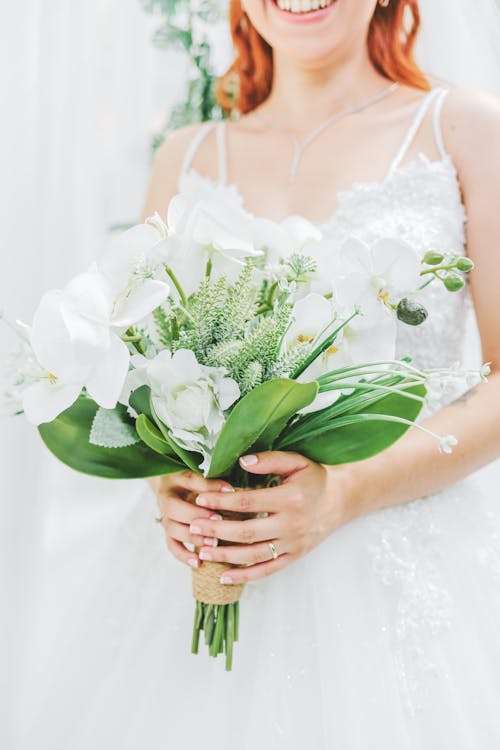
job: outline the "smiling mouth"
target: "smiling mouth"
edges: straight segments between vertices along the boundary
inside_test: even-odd
[[[275,3],[280,10],[288,12],[292,14],[308,14],[328,7],[336,2],[336,0],[274,0]]]

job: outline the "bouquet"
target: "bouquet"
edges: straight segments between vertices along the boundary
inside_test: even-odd
[[[293,450],[319,463],[336,464],[363,460],[389,447],[416,423],[428,390],[455,378],[465,378],[469,385],[487,377],[487,367],[477,373],[446,370],[425,371],[412,364],[411,358],[395,359],[397,322],[416,327],[426,321],[425,289],[430,283],[443,285],[443,294],[461,289],[472,264],[468,258],[431,250],[421,259],[411,246],[390,237],[368,245],[353,237],[335,254],[316,228],[298,216],[280,223],[244,218],[213,200],[178,194],[169,204],[166,224],[157,214],[115,238],[99,260],[63,288],[44,293],[30,326],[17,325],[22,347],[13,362],[14,382],[7,395],[37,428],[49,451],[75,470],[107,478],[151,477],[187,469],[243,487],[254,481],[238,465],[240,455],[259,450]],[[228,566],[205,561],[192,572],[195,609],[192,651],[197,653],[202,632],[212,657],[225,652],[226,668],[231,669],[234,643],[238,638],[240,586],[223,585],[219,580]],[[441,450],[449,453],[456,441],[452,436],[436,436]],[[268,485],[278,480],[271,476],[258,479]]]

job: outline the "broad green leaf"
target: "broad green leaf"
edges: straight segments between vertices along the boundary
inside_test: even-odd
[[[374,419],[379,415],[386,415],[398,417],[414,422],[422,408],[421,402],[406,398],[400,394],[391,394],[381,398],[375,403],[365,406],[362,411],[349,415],[344,413],[341,417],[333,418],[330,426],[326,426],[324,431],[319,435],[303,439],[291,444],[287,442],[283,449],[297,452],[317,462],[334,465],[359,461],[376,455],[392,445],[409,429],[408,425]],[[421,396],[425,396],[425,386],[419,385],[406,389],[411,393]]]
[[[170,445],[163,437],[161,433],[158,429],[148,418],[145,414],[140,414],[136,420],[135,427],[139,436],[144,443],[157,453],[168,456],[175,459],[177,454],[174,454]]]
[[[266,382],[251,391],[242,398],[231,411],[218,439],[213,453],[208,477],[224,476],[228,474],[239,458],[252,448],[259,449],[271,447],[273,442],[283,429],[290,418],[299,410],[313,402],[319,388],[315,381],[305,384],[285,378],[279,378]]]
[[[88,474],[101,477],[119,479],[137,478],[161,475],[179,471],[185,468],[181,463],[157,454],[142,442],[127,447],[117,448],[105,448],[89,444],[90,429],[98,407],[94,401],[82,395],[73,405],[51,422],[40,425],[38,429],[43,440],[51,452],[64,463],[75,470]],[[126,410],[124,406],[117,405],[118,412],[125,418]]]

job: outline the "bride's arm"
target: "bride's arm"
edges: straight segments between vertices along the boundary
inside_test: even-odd
[[[223,496],[204,492],[198,503],[208,509],[232,507],[252,511],[270,511],[269,518],[236,523],[203,519],[192,524],[192,529],[202,534],[245,544],[238,547],[203,548],[200,555],[234,563],[255,563],[249,567],[231,571],[231,584],[269,575],[301,556],[340,526],[372,510],[402,503],[439,491],[500,456],[500,103],[495,97],[474,92],[456,91],[451,94],[443,112],[443,122],[446,145],[458,169],[468,216],[468,253],[477,266],[471,275],[471,288],[481,339],[483,361],[491,362],[492,372],[489,381],[426,421],[426,425],[438,434],[453,434],[459,441],[451,455],[440,454],[434,441],[416,430],[410,430],[403,438],[382,454],[359,463],[340,467],[323,467],[294,454],[266,453],[251,458],[244,468],[256,474],[282,473],[286,480],[279,488]],[[269,540],[273,540],[280,555],[277,560],[270,560]]]

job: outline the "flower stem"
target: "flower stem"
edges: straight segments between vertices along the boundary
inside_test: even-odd
[[[187,306],[187,299],[183,289],[178,279],[172,269],[166,264],[164,264],[164,268],[167,274],[170,278],[174,285],[179,295],[180,300],[183,307],[186,308]]]

